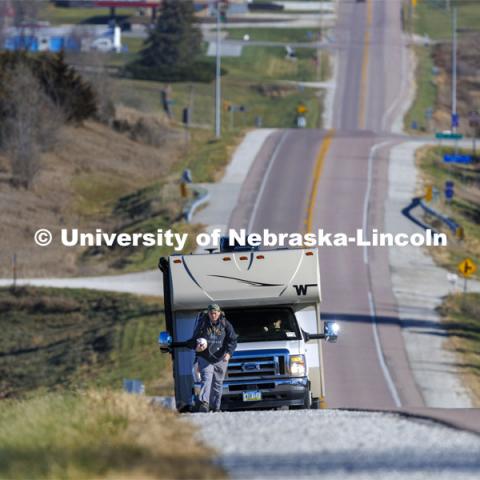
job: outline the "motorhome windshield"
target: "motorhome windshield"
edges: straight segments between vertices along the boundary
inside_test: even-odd
[[[246,342],[267,341],[300,339],[300,334],[297,322],[293,312],[287,308],[273,308],[271,309],[260,309],[226,310],[226,317],[232,324],[238,336],[238,342],[242,343]]]

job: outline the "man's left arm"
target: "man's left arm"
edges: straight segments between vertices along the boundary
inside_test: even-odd
[[[225,341],[224,346],[225,350],[225,354],[224,358],[228,360],[232,357],[234,351],[235,351],[237,344],[237,336],[230,322],[226,321],[225,330]]]

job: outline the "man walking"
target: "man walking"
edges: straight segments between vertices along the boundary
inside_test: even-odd
[[[225,317],[218,304],[210,304],[206,312],[200,313],[190,344],[195,350],[202,383],[199,398],[199,412],[220,411],[223,383],[229,361],[237,345],[236,334],[232,326]]]

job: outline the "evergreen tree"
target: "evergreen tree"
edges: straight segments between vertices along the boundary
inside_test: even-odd
[[[189,0],[163,0],[161,12],[157,20],[155,27],[146,41],[144,49],[140,53],[140,64],[145,67],[150,67],[162,69],[168,74],[168,70],[175,71],[185,70],[193,66],[201,50],[201,32],[195,23],[193,1]]]

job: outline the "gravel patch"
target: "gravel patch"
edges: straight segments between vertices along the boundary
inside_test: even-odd
[[[201,427],[200,438],[219,452],[218,462],[233,479],[268,479],[272,478],[291,479],[321,478],[344,479],[434,479],[480,479],[480,437],[473,434],[453,429],[428,421],[406,418],[395,414],[330,410],[305,411],[280,411],[232,412],[188,415],[188,419]]]

